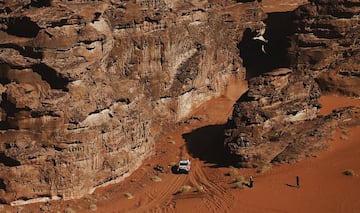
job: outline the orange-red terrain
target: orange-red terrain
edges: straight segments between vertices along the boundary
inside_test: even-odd
[[[316,153],[316,157],[308,158],[297,163],[276,165],[265,169],[260,172],[256,169],[240,169],[231,167],[226,160],[226,155],[223,150],[224,131],[227,120],[231,115],[234,103],[248,89],[245,81],[234,80],[221,97],[209,101],[197,109],[188,120],[175,126],[164,127],[160,137],[156,139],[156,154],[143,162],[142,166],[122,182],[98,189],[92,194],[80,199],[68,201],[53,201],[49,203],[38,203],[15,207],[0,205],[0,212],[99,212],[109,213],[128,212],[252,212],[359,212],[360,206],[360,140],[360,126],[344,129],[339,129],[333,133],[333,139],[328,142],[329,146],[326,150]],[[347,106],[360,106],[360,99],[356,99],[328,94],[323,96],[319,99],[322,106],[320,113],[325,115],[330,113],[334,109]],[[288,4],[278,3],[274,0],[263,0],[265,12],[286,11],[294,9],[300,1],[292,1]],[[175,174],[172,170],[179,160],[184,158],[192,161],[192,167],[189,174]],[[245,184],[240,188],[235,184],[242,176],[247,182],[250,176],[254,176],[254,187],[250,188]],[[300,177],[300,187],[296,187],[295,176]],[[343,175],[345,170],[353,171],[354,175]]]
[[[47,204],[33,204],[21,207],[11,207],[12,210],[22,210],[22,212],[38,212],[42,210],[51,212],[71,210],[78,212],[92,212],[91,207],[98,212],[221,212],[356,212],[360,207],[360,183],[358,174],[360,173],[360,126],[348,129],[340,129],[335,133],[328,149],[317,154],[317,157],[304,160],[299,163],[275,166],[262,173],[258,173],[255,169],[237,169],[226,165],[222,148],[224,124],[231,113],[233,104],[240,95],[246,91],[246,82],[233,82],[224,95],[207,103],[195,112],[192,119],[175,127],[168,128],[157,141],[156,155],[144,162],[142,166],[123,182],[103,188],[98,189],[94,194],[78,200],[68,201],[58,201]],[[320,100],[322,107],[321,114],[328,114],[332,109],[352,105],[360,106],[360,100],[330,95],[323,95]],[[190,174],[173,174],[170,167],[182,158],[191,158],[192,166]],[[245,185],[242,189],[238,189],[235,184],[236,177],[243,176],[247,182],[250,175],[254,176],[254,187],[250,188]],[[354,171],[355,176],[347,176],[342,173],[348,169]],[[295,176],[300,176],[300,188],[295,187]],[[191,188],[180,192],[184,186],[191,186]]]
[[[275,166],[262,174],[258,173],[253,169],[235,169],[217,163],[222,161],[221,141],[223,126],[229,113],[234,100],[230,97],[235,93],[231,93],[216,100],[210,102],[195,115],[202,120],[180,125],[161,138],[157,145],[157,154],[151,159],[147,160],[141,168],[121,184],[98,190],[90,199],[97,204],[98,212],[235,212],[356,212],[360,207],[358,200],[360,193],[360,183],[358,174],[360,170],[360,144],[358,140],[360,136],[360,127],[338,130],[334,135],[333,141],[329,141],[330,146],[328,150],[318,153],[316,158],[307,159],[299,163],[288,165]],[[323,106],[322,114],[333,108],[351,105],[360,105],[360,100],[331,96],[324,96],[320,99]],[[172,162],[176,162],[181,158],[188,158],[192,159],[192,168],[189,175],[181,174],[173,174],[169,166]],[[242,176],[248,179],[251,174],[255,180],[253,188],[234,189],[235,177]],[[349,168],[355,172],[356,176],[345,176],[342,172]],[[177,192],[186,184],[192,187],[189,191],[181,193]],[[153,169],[157,165],[164,167],[165,173],[160,173]],[[295,178],[298,174],[300,178],[300,188],[295,188]],[[131,193],[135,198],[127,199],[124,193]],[[195,150],[193,154],[187,152],[187,146],[195,146],[189,149]],[[161,181],[157,182],[151,180],[155,176],[161,177]],[[85,203],[81,202],[84,209],[80,212],[87,212]],[[74,200],[72,205],[76,205]]]

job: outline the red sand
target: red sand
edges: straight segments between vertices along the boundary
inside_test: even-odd
[[[231,113],[233,104],[240,95],[246,91],[246,82],[234,82],[224,95],[200,107],[194,115],[203,119],[201,120],[181,125],[165,134],[157,143],[157,154],[150,159],[146,160],[142,166],[123,182],[97,190],[94,194],[82,199],[71,201],[61,201],[51,202],[52,212],[62,211],[69,206],[77,212],[93,212],[89,210],[90,204],[96,204],[98,212],[200,212],[314,212],[359,212],[360,206],[360,180],[358,174],[360,174],[360,126],[346,130],[339,130],[335,135],[329,149],[318,153],[318,157],[307,159],[295,164],[275,166],[263,174],[258,174],[252,169],[239,169],[236,176],[225,176],[231,169],[225,165],[221,165],[221,160],[224,156],[221,150],[222,136],[224,124]],[[351,105],[359,105],[358,100],[334,96],[323,96],[320,101],[323,106],[322,113],[326,113],[337,107]],[[192,168],[189,175],[171,173],[170,168],[166,165],[188,156],[192,161]],[[238,174],[248,179],[249,175],[255,176],[254,188],[234,189],[233,181]],[[24,207],[22,212],[39,212],[39,206],[45,204],[32,204]],[[183,185],[193,186],[190,191],[176,194]],[[163,174],[155,171],[153,167],[159,164],[164,167],[166,172]],[[346,176],[341,173],[348,168],[355,172],[356,176]],[[297,174],[300,178],[300,188],[293,187]],[[161,178],[161,182],[155,182],[150,179],[156,174]],[[135,197],[132,199],[126,199],[123,194],[129,192]],[[341,140],[340,135],[347,133],[348,140]],[[202,187],[202,192],[197,191],[198,187]],[[16,209],[11,206],[4,209]],[[175,144],[168,143],[175,140]]]
[[[295,9],[300,5],[304,4],[308,2],[308,0],[289,0],[285,1],[275,0],[263,0],[262,2],[264,9],[264,11],[268,13],[275,12],[282,12],[291,11]]]
[[[360,106],[360,100],[358,97],[357,99],[353,98],[349,98],[341,96],[329,95],[325,95],[320,98],[320,103],[322,106],[320,113],[323,114],[327,114],[331,113],[333,109],[335,109],[348,106]]]
[[[101,201],[97,201],[98,212],[227,212],[341,212],[358,212],[360,208],[360,183],[359,176],[346,176],[341,173],[347,169],[352,169],[356,174],[360,174],[360,126],[346,130],[349,139],[345,141],[340,139],[341,131],[337,132],[328,150],[318,153],[318,157],[304,160],[297,164],[276,166],[263,174],[258,174],[253,170],[249,169],[239,170],[239,174],[247,178],[252,174],[255,179],[254,188],[246,188],[242,190],[233,189],[233,177],[224,176],[230,169],[221,165],[217,168],[210,167],[217,163],[206,163],[202,158],[215,161],[221,156],[220,150],[207,151],[206,143],[213,143],[212,138],[216,139],[221,129],[217,129],[215,124],[223,124],[231,111],[233,99],[229,99],[230,95],[240,92],[232,87],[227,94],[198,109],[197,116],[204,117],[203,121],[183,125],[167,135],[158,143],[158,154],[145,162],[143,166],[133,175],[120,184],[111,186],[95,193],[95,197],[109,197]],[[177,175],[170,172],[158,175],[162,178],[162,182],[154,182],[149,179],[154,175],[153,166],[158,164],[167,165],[172,161],[176,162],[180,157],[189,156],[186,148],[183,134],[199,130],[203,129],[207,136],[193,135],[202,145],[204,154],[190,157],[193,163],[190,175]],[[352,103],[358,104],[357,100],[333,96],[325,96],[320,99],[323,106],[323,113],[330,111],[334,108]],[[174,194],[184,185],[190,185],[194,188],[186,193]],[[123,197],[123,192],[130,192],[134,195],[134,199],[128,200]],[[293,187],[297,174],[300,178],[300,188]],[[196,192],[196,187],[203,186],[204,192]],[[168,143],[170,139],[176,141],[175,145]],[[245,83],[240,88],[244,92]],[[207,142],[200,139],[206,138]]]

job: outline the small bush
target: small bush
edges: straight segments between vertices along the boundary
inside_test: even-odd
[[[123,194],[125,198],[129,199],[133,199],[134,197],[131,193],[127,192]]]
[[[163,180],[158,176],[152,176],[151,179],[153,182],[160,182]]]
[[[343,174],[347,176],[355,176],[355,172],[353,170],[349,169],[348,169],[344,171],[343,170]]]
[[[244,182],[235,182],[234,187],[236,189],[243,189],[244,187]]]
[[[182,193],[190,191],[192,188],[191,186],[187,185],[183,185],[178,191],[178,193]]]
[[[348,136],[344,134],[343,133],[340,137],[340,139],[345,141],[348,140]]]
[[[234,176],[238,174],[238,172],[237,168],[231,167],[230,166],[230,171],[229,171],[226,173],[224,174],[227,176]]]
[[[67,208],[66,208],[64,212],[67,213],[76,213],[76,211],[69,207]]]
[[[91,211],[95,211],[97,209],[97,205],[95,204],[91,204],[89,207],[89,208]]]
[[[271,163],[267,163],[263,165],[257,170],[257,173],[264,173],[269,170],[271,169],[272,165]]]
[[[201,185],[200,185],[196,188],[196,192],[204,192],[205,191],[205,187]]]
[[[240,182],[245,183],[245,178],[242,176],[238,176],[236,177],[234,182]]]
[[[347,129],[344,129],[341,131],[343,135],[348,135],[348,133]]]

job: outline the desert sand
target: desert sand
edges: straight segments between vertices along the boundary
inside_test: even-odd
[[[168,127],[161,135],[156,145],[156,154],[151,158],[146,160],[141,167],[121,183],[98,189],[94,194],[78,200],[66,201],[55,201],[48,204],[31,204],[21,208],[23,212],[39,212],[40,207],[62,212],[68,207],[78,212],[94,212],[90,210],[91,205],[96,207],[96,212],[203,212],[328,212],[357,212],[360,208],[360,178],[360,126],[348,129],[339,129],[329,143],[329,149],[317,153],[316,157],[306,159],[298,163],[277,165],[263,173],[257,173],[255,169],[240,169],[232,168],[227,164],[225,155],[222,151],[224,125],[231,114],[233,105],[239,96],[245,92],[247,87],[246,82],[238,82],[234,81],[225,94],[218,98],[210,101],[198,109],[189,121],[174,127]],[[321,114],[329,114],[332,109],[352,105],[360,106],[360,99],[354,99],[332,95],[323,95],[320,100],[322,105]],[[192,162],[191,172],[187,174],[174,174],[171,170],[171,165],[183,158],[189,158]],[[242,176],[247,180],[251,174],[254,178],[254,187],[250,188],[246,186],[242,189],[236,189],[234,183],[235,177]],[[349,168],[355,172],[355,176],[347,176],[342,173]],[[300,188],[295,187],[295,176],[300,176]],[[179,192],[183,186],[191,186],[190,190],[183,192]],[[164,170],[159,172],[156,167]]]
[[[225,124],[232,111],[232,107],[236,100],[245,92],[247,87],[246,82],[239,82],[234,80],[225,93],[220,97],[210,101],[197,109],[189,120],[176,126],[165,127],[156,143],[156,154],[145,161],[141,167],[120,183],[97,189],[93,194],[81,199],[69,201],[56,201],[46,204],[32,204],[20,207],[3,207],[3,211],[15,212],[19,210],[23,212],[45,212],[49,209],[53,212],[64,212],[65,208],[70,208],[77,212],[92,212],[91,207],[97,212],[109,213],[114,212],[245,212],[327,212],[359,212],[360,206],[360,126],[347,129],[339,129],[334,135],[333,140],[329,141],[329,149],[316,153],[316,157],[306,159],[298,163],[277,165],[262,173],[257,173],[255,169],[234,169],[227,163],[225,155],[222,150],[223,142],[223,132]],[[333,95],[323,95],[320,100],[322,105],[321,114],[327,114],[336,108],[353,105],[360,106],[360,100]],[[192,168],[190,174],[174,174],[171,170],[171,165],[176,164],[181,158],[189,158],[192,162]],[[279,5],[269,0],[264,0],[265,10],[269,12],[278,11],[287,11],[296,7],[299,1],[291,1],[295,4]],[[234,183],[236,177],[243,176],[247,181],[250,175],[254,177],[254,188],[236,189]],[[355,176],[347,176],[342,173],[349,168],[355,172]],[[295,187],[295,176],[300,176],[300,187]],[[190,190],[183,192],[178,192],[184,186],[191,186]]]
[[[348,129],[340,129],[335,133],[328,149],[317,153],[316,157],[306,159],[298,163],[274,166],[264,173],[257,173],[255,169],[235,169],[227,165],[224,154],[221,150],[224,124],[231,113],[233,104],[238,96],[246,91],[246,82],[239,82],[234,86],[228,88],[227,93],[199,108],[194,114],[190,121],[169,129],[164,133],[157,143],[156,155],[150,159],[146,160],[142,166],[122,183],[99,189],[92,195],[80,200],[67,202],[58,202],[58,205],[70,206],[78,212],[90,212],[89,207],[94,202],[97,207],[97,212],[357,212],[360,208],[360,180],[358,175],[360,171],[360,126]],[[330,95],[321,96],[320,102],[323,106],[320,113],[325,114],[330,113],[332,109],[352,105],[360,106],[360,100]],[[172,174],[170,165],[182,158],[190,158],[192,162],[192,168],[190,174]],[[254,187],[239,189],[234,189],[234,179],[239,176],[243,176],[247,180],[251,174],[254,178]],[[347,176],[342,173],[347,169],[355,171],[355,176]],[[186,185],[192,186],[189,191],[179,193],[179,189]],[[295,176],[300,176],[300,188],[295,187]],[[158,165],[164,169],[163,173],[153,168]],[[231,171],[235,174],[227,175]],[[130,200],[125,196],[132,196]]]
[[[21,212],[38,212],[42,208],[63,212],[67,207],[79,212],[91,212],[90,206],[96,206],[96,212],[198,212],[334,212],[357,212],[360,208],[360,178],[360,126],[348,129],[339,129],[334,135],[333,140],[329,142],[329,148],[316,154],[316,158],[309,158],[294,164],[277,165],[263,173],[257,173],[255,169],[238,169],[232,168],[227,164],[225,155],[222,151],[224,125],[231,114],[233,105],[237,98],[246,91],[247,86],[245,82],[234,81],[224,95],[207,103],[194,112],[192,119],[177,126],[166,128],[157,142],[156,155],[145,161],[142,166],[123,182],[96,190],[93,195],[89,195],[82,199],[69,201],[55,201],[48,204],[33,204],[22,207],[6,207],[10,212],[21,209]],[[332,95],[323,95],[319,101],[322,105],[321,114],[329,114],[332,109],[353,105],[360,106],[360,99],[354,99]],[[183,158],[188,158],[193,162],[190,174],[174,174],[171,170],[171,165]],[[246,186],[242,189],[236,189],[234,183],[235,177],[242,176],[247,180],[251,174],[254,178],[254,187],[250,188]],[[349,168],[355,172],[355,176],[347,176],[342,173]],[[300,188],[295,187],[295,176],[300,176]],[[188,191],[180,193],[181,188],[188,185],[192,187]],[[162,172],[155,170],[157,166],[163,168]]]

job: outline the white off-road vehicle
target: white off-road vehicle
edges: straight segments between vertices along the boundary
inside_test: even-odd
[[[187,159],[185,160],[180,160],[179,162],[178,169],[179,174],[180,172],[189,173],[191,165],[191,161]]]

